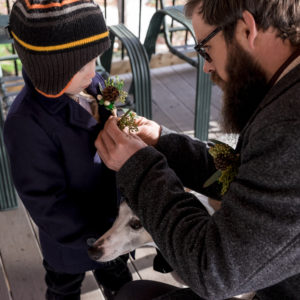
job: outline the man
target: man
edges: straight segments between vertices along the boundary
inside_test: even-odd
[[[204,72],[210,73],[213,80],[224,90],[223,125],[226,132],[239,133],[240,137],[235,151],[239,158],[238,172],[222,199],[221,209],[211,216],[193,195],[184,191],[184,186],[213,197],[220,198],[218,183],[203,189],[203,183],[217,170],[205,144],[182,135],[171,133],[154,122],[143,119],[139,121],[139,132],[137,136],[120,131],[114,118],[110,119],[96,141],[99,155],[109,167],[117,171],[117,182],[128,203],[141,220],[170,264],[191,289],[173,290],[167,295],[155,298],[168,292],[158,288],[159,292],[153,294],[154,285],[145,285],[141,288],[146,296],[139,299],[223,299],[255,290],[257,299],[300,299],[300,102],[300,0],[187,0],[186,13],[191,19],[199,43],[196,49],[205,59]]]

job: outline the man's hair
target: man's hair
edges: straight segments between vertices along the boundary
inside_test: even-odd
[[[185,15],[190,18],[197,6],[201,4],[200,9],[196,13],[202,15],[205,22],[210,25],[222,26],[224,35],[226,41],[229,42],[233,39],[235,27],[238,20],[242,18],[242,13],[246,10],[250,12],[253,16],[259,29],[265,31],[271,26],[276,29],[280,38],[289,40],[293,46],[300,46],[300,0],[227,0],[187,0],[185,7]]]

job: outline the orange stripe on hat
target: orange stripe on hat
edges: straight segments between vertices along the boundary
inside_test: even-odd
[[[23,41],[12,31],[11,32],[11,33],[14,39],[25,48],[34,51],[39,51],[37,52],[46,51],[55,51],[67,49],[72,48],[90,43],[103,39],[109,36],[109,32],[108,31],[89,37],[76,41],[58,45],[48,46],[37,46],[29,44]]]
[[[46,94],[48,93],[43,92],[37,88],[35,86],[35,88],[38,92],[44,96],[48,97],[49,98],[55,98],[59,97],[64,94],[67,89],[70,85],[73,79],[76,74],[75,74],[63,89],[63,90],[59,92],[59,93],[55,95],[51,94]]]
[[[28,8],[29,9],[45,9],[53,7],[62,7],[62,6],[77,2],[79,2],[79,0],[65,0],[60,3],[56,3],[42,4],[30,4],[29,0],[25,0],[26,5]],[[87,0],[86,2],[91,2]]]

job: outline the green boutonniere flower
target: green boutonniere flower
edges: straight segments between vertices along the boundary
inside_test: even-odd
[[[109,78],[105,81],[105,88],[103,88],[99,82],[99,88],[102,94],[97,96],[97,98],[99,105],[102,105],[114,115],[116,115],[116,107],[115,103],[118,101],[121,103],[125,103],[126,98],[128,94],[127,92],[123,90],[124,85],[124,81],[116,77],[115,79]],[[131,110],[127,110],[123,109],[124,113],[125,112],[118,122],[118,127],[122,130],[127,127],[129,132],[134,131],[138,131],[137,124],[136,126],[135,121],[136,113]]]
[[[115,79],[109,78],[105,81],[105,88],[102,87],[100,83],[99,84],[99,88],[102,94],[101,96],[100,93],[97,97],[99,104],[104,106],[107,110],[111,110],[112,114],[115,108],[115,102],[118,101],[125,104],[125,100],[127,96],[127,92],[123,90],[124,85],[124,81],[119,79],[117,76]]]
[[[217,170],[204,184],[203,187],[207,187],[217,181],[222,185],[221,195],[224,195],[227,191],[231,182],[233,181],[237,174],[239,165],[239,154],[237,154],[233,148],[226,144],[216,140],[212,140],[214,144],[209,150],[210,155],[213,157],[215,166]]]

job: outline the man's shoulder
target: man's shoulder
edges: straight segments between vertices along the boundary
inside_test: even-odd
[[[252,120],[245,129],[241,137],[244,142],[256,140],[263,132],[264,136],[263,140],[266,141],[280,135],[286,139],[289,136],[294,139],[300,139],[300,92],[300,66],[297,68],[298,72],[294,69],[276,84],[261,103]]]
[[[259,111],[253,123],[253,125],[260,123],[264,124],[276,122],[286,121],[287,119],[297,121],[299,120],[300,110],[300,65],[298,65],[281,79],[269,92],[264,99],[260,105]]]
[[[299,64],[295,67],[279,80],[270,90],[266,97],[263,101],[262,106],[267,105],[268,105],[268,103],[273,101],[278,98],[299,99],[300,95],[299,91],[300,89],[300,64]]]

